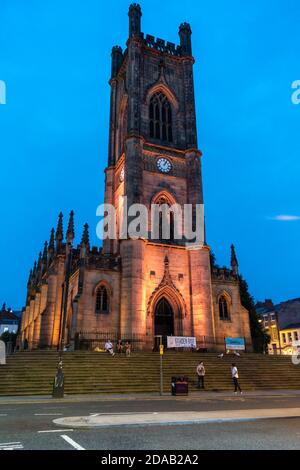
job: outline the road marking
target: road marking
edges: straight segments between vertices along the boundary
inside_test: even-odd
[[[77,450],[86,450],[81,446],[68,436],[66,435],[61,435],[61,437],[73,447]]]
[[[63,414],[61,413],[44,413],[39,414],[34,414],[34,416],[63,416]]]
[[[5,417],[9,415],[6,414],[0,414],[0,417]]]
[[[20,444],[20,442],[10,442],[8,443],[0,443],[0,447],[1,446],[11,445]]]
[[[57,430],[52,430],[38,431],[38,433],[53,433],[68,432],[73,432],[73,429],[55,429]]]
[[[14,442],[10,443],[0,443],[0,451],[3,450],[15,450],[19,449],[19,450],[23,449],[23,445],[19,442]]]

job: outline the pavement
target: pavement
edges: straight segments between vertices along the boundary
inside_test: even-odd
[[[300,449],[300,391],[259,391],[236,396],[231,393],[220,393],[198,392],[187,397],[160,397],[152,394],[140,395],[70,396],[63,400],[54,400],[49,397],[0,397],[0,449],[29,450],[96,450],[100,451],[127,450],[152,450],[253,449]],[[83,421],[93,426],[81,426]]]
[[[53,399],[51,395],[18,396],[0,396],[0,405],[13,404],[27,404],[34,403],[38,404],[49,403],[75,403],[113,401],[142,401],[146,400],[169,401],[171,396],[169,393],[162,396],[156,393],[139,393],[137,394],[111,394],[67,395],[67,393],[63,399]],[[243,397],[252,398],[288,397],[300,397],[300,390],[262,390],[258,391],[250,391],[244,392]],[[172,397],[173,400],[192,400],[207,399],[222,400],[225,398],[229,398],[235,395],[231,392],[214,392],[201,391],[190,393],[188,397]]]

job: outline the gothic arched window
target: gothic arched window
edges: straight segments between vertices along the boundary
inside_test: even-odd
[[[149,111],[150,123],[150,137],[159,140],[167,142],[173,142],[172,119],[172,109],[170,104],[166,96],[162,93],[157,93],[152,96],[150,103]]]
[[[222,295],[219,300],[219,315],[221,320],[228,320],[230,319],[229,312],[228,303],[226,297],[223,295]]]
[[[96,307],[95,309],[97,314],[105,313],[105,314],[109,313],[109,299],[108,292],[105,286],[102,286],[97,289],[96,296]]]

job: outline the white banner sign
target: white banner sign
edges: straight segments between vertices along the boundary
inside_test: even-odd
[[[196,338],[192,337],[168,337],[167,340],[167,345],[168,349],[175,348],[192,348],[196,349],[197,345],[196,342]]]

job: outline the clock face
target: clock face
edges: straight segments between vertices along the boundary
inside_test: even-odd
[[[125,178],[125,168],[123,167],[120,174],[120,182],[124,182]]]
[[[160,172],[167,174],[171,172],[172,168],[172,164],[171,163],[168,159],[164,158],[159,158],[157,162],[157,168],[158,168]]]

